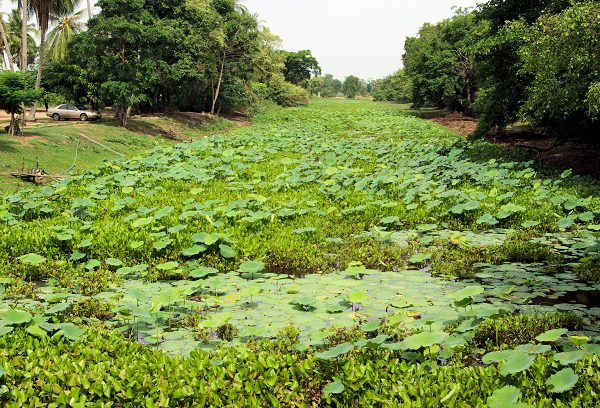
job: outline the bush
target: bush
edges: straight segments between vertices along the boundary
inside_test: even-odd
[[[283,107],[291,107],[304,106],[308,104],[310,99],[309,93],[303,88],[287,82],[281,78],[275,78],[267,84],[255,82],[251,85],[253,94],[255,99],[254,105],[263,105],[265,100],[271,101]]]
[[[535,337],[546,331],[561,328],[565,328],[573,331],[580,330],[582,326],[582,318],[573,312],[560,312],[554,313],[524,315],[520,314],[512,315],[496,319],[489,319],[482,323],[475,331],[474,341],[480,345],[493,344],[505,345],[509,347],[513,347],[533,341]]]
[[[400,70],[395,73],[384,78],[374,81],[372,94],[375,101],[385,101],[401,103],[407,103],[411,101],[412,97],[412,86],[409,77],[405,74],[404,70]]]
[[[305,89],[285,81],[275,80],[268,85],[269,89],[269,99],[281,106],[286,107],[291,107],[304,106],[308,104],[310,99],[308,92]]]
[[[558,14],[541,17],[528,33],[525,44],[520,51],[523,62],[523,71],[534,78],[527,92],[527,98],[521,112],[531,123],[560,130],[564,132],[586,130],[596,138],[600,127],[598,120],[599,103],[598,70],[600,63],[600,5],[596,1],[576,5]]]
[[[600,399],[596,388],[600,379],[599,360],[597,356],[589,356],[572,367],[580,377],[575,388],[558,396],[549,392],[545,383],[548,373],[557,369],[551,358],[538,356],[534,365],[526,372],[503,378],[496,366],[442,366],[411,363],[402,359],[400,353],[385,351],[355,351],[338,361],[321,361],[311,352],[297,352],[287,339],[281,342],[263,341],[242,346],[220,348],[209,353],[201,350],[193,351],[188,358],[174,357],[128,340],[122,336],[101,331],[90,333],[74,343],[61,337],[38,338],[19,330],[9,336],[0,337],[0,404],[9,407],[34,406],[143,406],[149,407],[204,406],[272,406],[298,407],[305,406],[341,406],[345,407],[374,406],[481,406],[494,391],[508,384],[518,386],[523,393],[521,401],[539,406],[597,406]],[[346,386],[342,393],[325,396],[322,389],[337,378]]]

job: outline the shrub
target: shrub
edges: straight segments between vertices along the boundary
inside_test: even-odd
[[[274,80],[268,85],[269,89],[269,98],[280,106],[287,107],[306,106],[309,102],[309,94],[305,89],[287,82],[279,80]]]
[[[397,352],[379,351],[365,351],[353,352],[338,362],[318,360],[312,352],[298,352],[284,344],[279,347],[276,342],[257,342],[244,346],[220,348],[209,353],[201,350],[193,351],[188,358],[174,357],[129,341],[122,336],[101,331],[91,332],[75,343],[61,337],[37,338],[18,329],[13,335],[0,338],[0,402],[7,407],[34,406],[144,406],[148,407],[187,406],[281,406],[290,407],[313,406],[444,406],[481,406],[494,391],[508,384],[518,386],[523,394],[521,401],[539,406],[597,406],[600,398],[596,387],[600,379],[599,360],[597,356],[589,356],[572,367],[580,377],[575,388],[556,399],[545,384],[548,371],[556,371],[551,358],[539,356],[526,374],[517,374],[508,378],[501,376],[496,366],[435,366],[406,362]],[[346,385],[342,393],[325,397],[322,389],[337,378]]]
[[[509,347],[513,347],[533,341],[538,335],[546,331],[559,328],[565,328],[571,330],[579,330],[582,326],[582,318],[572,312],[562,312],[558,313],[535,314],[527,315],[520,314],[511,315],[496,319],[489,319],[482,323],[475,331],[474,341],[482,346],[487,343],[494,344],[501,344]]]

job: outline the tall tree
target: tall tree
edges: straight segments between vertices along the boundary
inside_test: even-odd
[[[40,30],[40,45],[37,70],[37,75],[35,85],[36,90],[40,89],[43,70],[46,46],[46,36],[51,17],[59,15],[62,15],[73,12],[75,5],[75,0],[29,0],[29,11],[36,16],[38,26]],[[37,105],[34,101],[30,114],[30,120],[35,120],[36,109]]]
[[[10,50],[10,45],[7,38],[2,17],[2,14],[0,14],[0,35],[2,43],[0,46],[1,51],[3,56],[5,67],[10,70],[14,72],[15,68],[14,67],[12,58]]]
[[[48,50],[48,59],[53,62],[60,61],[64,61],[66,58],[68,45],[75,37],[79,33],[83,30],[84,26],[83,22],[85,10],[83,9],[73,14],[62,11],[62,12],[51,16],[51,20],[55,21],[58,24],[47,34]]]
[[[306,87],[311,76],[317,76],[321,74],[321,68],[316,58],[312,54],[310,50],[302,50],[295,52],[285,52],[285,70],[284,72],[286,81],[290,82],[294,84]]]
[[[33,89],[28,83],[25,77],[19,73],[8,71],[2,71],[0,74],[0,108],[10,114],[9,132],[13,137],[16,132],[20,132],[16,115],[19,114],[23,115],[25,106],[30,104],[39,97],[39,92]]]
[[[216,106],[220,96],[222,84],[225,77],[228,73],[234,72],[238,75],[242,76],[251,75],[253,70],[252,65],[252,57],[258,52],[259,46],[259,36],[258,25],[256,16],[251,15],[246,8],[240,5],[234,0],[215,0],[215,7],[223,19],[223,31],[224,35],[219,54],[220,54],[218,73],[215,84],[210,112],[214,114],[216,110]]]
[[[28,0],[20,0],[21,13],[22,13],[21,20],[21,57],[20,68],[23,74],[27,69],[28,62],[27,55],[28,29],[28,24],[29,16],[28,11],[29,9]]]
[[[7,14],[7,18],[4,25],[6,34],[10,49],[10,53],[15,69],[21,67],[21,56],[22,58],[21,45],[22,12],[18,8],[14,8],[11,12]],[[37,32],[33,24],[29,22],[28,27],[27,46],[28,60],[33,60],[37,53],[37,47],[34,36]]]
[[[349,75],[345,80],[343,84],[342,91],[347,98],[354,98],[358,96],[361,92],[361,80],[357,77],[353,75]]]
[[[87,0],[87,10],[88,20],[92,18],[92,9],[91,0]]]

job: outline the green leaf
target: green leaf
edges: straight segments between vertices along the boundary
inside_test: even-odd
[[[135,228],[140,228],[148,225],[154,221],[154,219],[153,217],[149,217],[147,218],[139,218],[135,220],[132,222],[132,226]]]
[[[547,344],[526,344],[518,346],[514,349],[517,351],[521,351],[526,352],[530,354],[543,354],[548,352],[551,351],[551,346]]]
[[[69,259],[72,261],[78,261],[86,257],[86,254],[78,251],[75,251],[70,257]]]
[[[218,270],[214,268],[206,267],[201,266],[191,271],[189,275],[191,278],[198,279],[202,279],[208,276],[218,274]]]
[[[105,263],[110,266],[118,267],[123,265],[122,261],[118,259],[114,258],[107,258],[106,260],[105,258]]]
[[[566,352],[556,353],[553,357],[553,359],[563,365],[569,365],[577,362],[585,356],[585,352],[581,350],[576,350],[571,352]]]
[[[4,312],[0,314],[0,318],[8,325],[17,325],[29,323],[32,319],[32,315],[28,312],[14,309],[9,310]]]
[[[570,368],[565,368],[550,377],[546,382],[550,392],[555,393],[561,393],[569,390],[574,387],[580,377]]]
[[[171,262],[167,262],[159,264],[156,267],[156,269],[166,271],[172,270],[178,267],[179,267],[179,263],[175,261],[169,261]]]
[[[192,257],[197,255],[207,250],[207,247],[203,245],[196,244],[189,248],[186,248],[182,250],[182,254],[186,257]]]
[[[356,292],[350,293],[347,297],[348,302],[355,304],[360,304],[368,301],[368,297],[365,291],[356,291]]]
[[[306,296],[293,300],[289,303],[299,306],[305,310],[315,309],[317,305],[317,300],[313,298],[308,296]]]
[[[40,326],[36,325],[31,325],[26,328],[26,331],[32,335],[36,337],[43,337],[47,335],[45,330],[43,330]]]
[[[361,331],[364,332],[368,332],[366,333],[377,331],[381,325],[379,320],[371,320],[361,326]]]
[[[476,219],[476,223],[479,224],[495,225],[499,223],[499,221],[492,215],[488,213]]]
[[[600,356],[600,344],[585,344],[581,346],[582,350],[583,350],[588,353],[598,355],[596,356]]]
[[[449,333],[438,331],[426,331],[421,333],[410,336],[404,339],[401,343],[405,349],[413,350],[417,350],[421,348],[428,347],[439,344],[443,342],[449,337]]]
[[[590,337],[586,336],[568,336],[568,339],[574,344],[580,347],[588,343],[591,339]]]
[[[132,241],[129,245],[130,248],[133,249],[137,249],[143,246],[144,245],[144,241]]]
[[[488,398],[487,402],[488,408],[503,408],[514,407],[517,403],[522,394],[519,388],[509,385],[497,390]]]
[[[498,363],[503,361],[507,359],[508,357],[512,352],[511,350],[505,350],[501,351],[496,351],[488,353],[482,357],[482,362],[485,364]]]
[[[249,274],[257,273],[263,270],[265,266],[265,264],[261,261],[255,260],[253,261],[248,261],[241,264],[239,268],[239,271],[243,273],[251,273]]]
[[[511,374],[515,374],[526,370],[533,364],[535,360],[535,356],[525,352],[521,351],[512,351],[505,361],[501,364],[500,371],[501,375],[505,376]]]
[[[589,212],[585,212],[578,215],[579,220],[583,221],[584,222],[591,222],[593,221],[595,217],[593,213],[588,211]]]
[[[474,297],[474,296],[482,294],[484,292],[484,288],[481,286],[470,286],[464,288],[460,290],[454,294],[454,298],[456,301],[460,301],[465,299]]]
[[[560,329],[555,329],[547,331],[537,336],[535,339],[540,342],[555,342],[565,334],[569,331],[568,330],[563,328],[558,328]]]
[[[568,218],[563,218],[557,222],[557,226],[562,229],[567,229],[573,226],[574,225],[574,221],[572,219]]]
[[[354,349],[354,345],[350,343],[342,343],[326,351],[316,354],[317,358],[325,360],[328,360],[336,358],[341,355],[348,353]]]
[[[27,265],[35,266],[39,266],[40,265],[46,261],[46,258],[38,254],[34,253],[29,253],[18,258],[21,262]]]
[[[221,256],[228,259],[233,258],[235,257],[235,253],[233,249],[229,245],[221,244],[219,246]]]
[[[343,392],[345,388],[344,384],[338,379],[324,387],[323,391],[326,396],[329,396],[333,394],[339,394]]]
[[[13,331],[15,329],[11,326],[0,326],[0,337],[1,337]]]
[[[60,328],[59,332],[56,334],[61,334],[66,338],[72,340],[76,340],[80,338],[84,334],[84,330],[83,330],[74,324],[72,323],[64,323],[59,326]]]
[[[153,244],[153,248],[158,251],[160,251],[164,249],[168,246],[174,241],[170,239],[163,239],[165,240],[160,240],[154,243]]]
[[[420,254],[416,254],[412,256],[409,260],[410,263],[416,264],[421,263],[429,259],[431,259],[432,255],[428,253],[422,253]]]
[[[95,259],[90,259],[84,266],[84,268],[91,271],[98,267],[102,265],[102,264],[99,260]]]

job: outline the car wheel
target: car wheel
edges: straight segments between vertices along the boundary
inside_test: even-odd
[[[88,118],[87,114],[84,113],[80,115],[80,120],[83,121],[87,121],[88,119]]]
[[[58,121],[60,120],[60,115],[58,113],[54,113],[52,116],[53,120]]]

